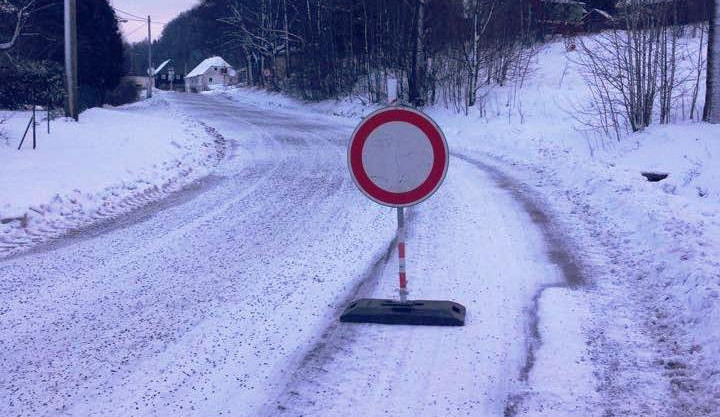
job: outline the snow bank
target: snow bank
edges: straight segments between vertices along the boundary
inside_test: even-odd
[[[449,136],[451,150],[479,158],[519,179],[547,202],[564,233],[574,241],[591,283],[591,307],[597,324],[585,332],[590,354],[598,369],[598,392],[613,401],[607,407],[619,414],[678,415],[680,409],[688,415],[717,415],[720,405],[717,394],[720,390],[720,266],[720,165],[714,160],[720,153],[720,126],[687,122],[653,126],[640,133],[628,135],[620,141],[602,140],[586,130],[571,113],[588,96],[572,60],[574,52],[567,52],[557,43],[539,53],[536,72],[518,94],[519,112],[503,113],[501,103],[508,103],[509,89],[496,89],[488,101],[498,112],[481,117],[474,113],[467,119],[437,108],[429,110]],[[539,394],[529,402],[539,407],[554,408],[555,396],[541,384],[536,387]],[[670,174],[661,182],[648,182],[641,174],[647,170]],[[537,366],[535,378],[548,372]],[[553,315],[546,315],[545,320],[554,320]]]
[[[614,164],[628,175],[637,175],[638,170],[669,174],[668,178],[657,186],[666,193],[685,197],[690,204],[714,205],[720,202],[720,126],[702,123],[680,123],[666,126],[653,126],[621,143],[618,148],[599,157],[608,164]]]
[[[78,123],[61,118],[51,122],[51,134],[47,133],[44,117],[37,129],[38,148],[33,151],[30,137],[19,152],[17,146],[30,117],[30,112],[4,112],[0,117],[7,119],[3,125],[7,138],[0,146],[0,257],[98,219],[116,215],[158,198],[208,173],[211,166],[218,158],[221,146],[202,126],[179,114],[161,94],[153,99],[118,108],[95,108],[83,112]]]

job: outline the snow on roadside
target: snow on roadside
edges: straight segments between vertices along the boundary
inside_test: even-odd
[[[37,128],[38,146],[33,151],[30,137],[19,152],[16,147],[30,117],[29,112],[2,112],[6,121],[2,126],[8,142],[0,144],[0,257],[10,255],[89,223],[118,215],[166,195],[207,174],[224,152],[221,138],[200,124],[181,114],[171,106],[162,92],[152,99],[117,108],[93,108],[82,113],[78,123],[62,118],[52,121],[50,134],[46,132],[45,115]]]
[[[550,204],[555,219],[568,237],[574,241],[591,281],[590,304],[601,325],[586,331],[590,355],[598,365],[598,390],[614,414],[647,415],[718,415],[720,411],[720,301],[720,209],[720,165],[713,161],[720,152],[720,127],[699,123],[680,122],[670,125],[652,127],[639,134],[630,135],[618,143],[611,141],[600,143],[581,133],[576,120],[563,111],[584,98],[583,84],[562,45],[552,45],[539,55],[538,70],[520,95],[524,108],[523,122],[497,117],[486,120],[468,120],[440,111],[430,111],[448,132],[454,151],[480,158],[518,179]],[[669,173],[668,179],[652,184],[640,174],[645,171]],[[554,398],[548,395],[542,402],[551,404]],[[557,71],[564,66],[570,70]]]

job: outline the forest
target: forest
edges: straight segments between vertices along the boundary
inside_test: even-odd
[[[592,0],[582,3],[558,0],[204,0],[168,23],[152,45],[154,66],[169,58],[184,74],[208,56],[221,55],[238,69],[247,84],[284,92],[310,101],[354,95],[374,103],[385,100],[387,78],[398,79],[400,100],[417,107],[440,102],[459,111],[482,105],[482,88],[525,79],[530,68],[529,61],[544,41],[561,36],[571,41],[579,34],[604,31],[657,28],[681,28],[683,24],[708,20],[709,0],[669,0],[665,1],[625,0]],[[62,66],[63,59],[62,0],[2,0],[0,30],[3,40],[14,31],[12,15],[25,6],[23,35],[0,55],[0,76],[9,82],[0,83],[2,106],[15,107],[35,102],[51,102],[58,105],[63,101]],[[118,17],[107,0],[79,1],[79,71],[81,104],[84,108],[106,103],[119,104],[133,99],[135,94],[118,85],[123,74],[146,75],[148,42],[124,43],[118,29]],[[664,58],[675,62],[677,50]],[[591,16],[609,16],[601,21],[591,20]],[[649,36],[659,43],[660,32]],[[679,31],[671,31],[671,37],[682,36]]]

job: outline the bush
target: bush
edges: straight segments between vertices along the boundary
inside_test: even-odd
[[[117,106],[134,102],[138,100],[139,91],[133,80],[127,79],[123,79],[115,89],[108,93],[107,98],[107,103],[114,106]]]

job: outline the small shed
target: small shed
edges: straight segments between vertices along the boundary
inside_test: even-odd
[[[596,32],[611,27],[614,23],[614,19],[612,15],[605,11],[595,8],[593,8],[583,16],[582,21],[584,27],[586,32]]]
[[[159,65],[154,71],[154,77],[155,87],[164,90],[180,90],[184,89],[184,75],[176,71],[170,58]]]
[[[211,86],[220,85],[224,86],[237,84],[237,71],[228,63],[222,58],[218,56],[214,56],[203,61],[185,76],[185,89],[189,92],[198,92],[208,90]]]

